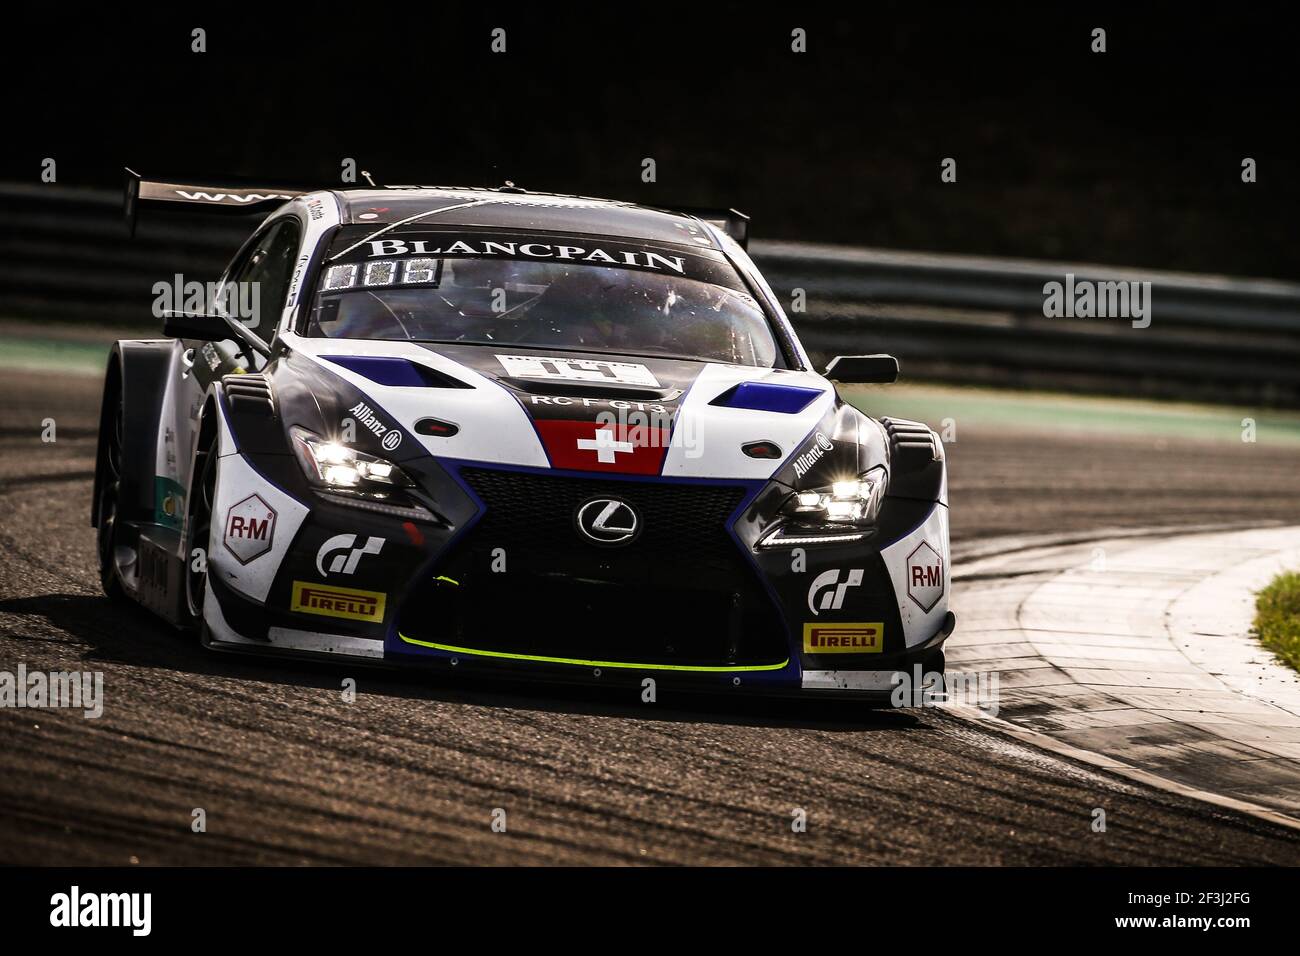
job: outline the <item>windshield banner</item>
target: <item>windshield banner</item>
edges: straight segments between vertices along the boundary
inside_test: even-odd
[[[667,275],[715,282],[729,271],[716,251],[624,242],[603,237],[522,236],[493,233],[474,234],[420,231],[378,233],[358,244],[355,237],[335,244],[348,253],[329,260],[337,263],[358,264],[376,260],[416,258],[444,259],[451,258],[488,258],[582,264],[649,271]]]

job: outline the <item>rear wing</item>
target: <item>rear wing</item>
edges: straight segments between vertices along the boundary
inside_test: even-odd
[[[747,249],[749,234],[750,217],[734,208],[722,209],[674,207],[671,211],[700,219],[721,230],[729,236],[744,249]]]
[[[162,210],[194,211],[197,207],[224,214],[245,214],[269,212],[283,203],[306,193],[309,190],[288,190],[269,187],[232,187],[145,180],[137,173],[126,167],[125,172],[124,213],[129,235],[134,236],[138,211],[143,204]]]

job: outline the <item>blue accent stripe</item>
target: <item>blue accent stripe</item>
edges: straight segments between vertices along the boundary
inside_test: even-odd
[[[368,356],[335,356],[323,355],[322,359],[345,368],[378,384],[396,387],[426,387],[430,384],[414,363],[402,357]]]
[[[759,382],[742,382],[725,391],[709,404],[717,406],[787,414],[799,413],[824,394],[822,390],[808,387]]]
[[[751,490],[755,496],[767,483],[769,479],[748,479],[634,474],[554,468],[503,463],[494,461],[482,461],[430,455],[444,468],[459,475],[459,470],[466,467],[497,471],[531,474],[543,476],[568,477],[596,480],[622,481],[647,484],[715,485],[741,487]]]

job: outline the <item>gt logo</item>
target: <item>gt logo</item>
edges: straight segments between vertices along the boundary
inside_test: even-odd
[[[319,573],[325,578],[330,573],[354,574],[361,557],[366,554],[379,554],[387,539],[369,536],[361,547],[354,547],[357,538],[356,534],[340,534],[327,539],[317,553],[316,564]],[[335,554],[327,572],[325,565],[326,558],[331,554],[344,551],[348,552]]]
[[[845,581],[839,582],[840,570],[832,569],[822,573],[815,578],[808,592],[808,605],[811,612],[817,616],[821,610],[841,610],[847,588],[861,585],[864,571],[860,569],[847,570]],[[820,602],[816,601],[820,594]]]

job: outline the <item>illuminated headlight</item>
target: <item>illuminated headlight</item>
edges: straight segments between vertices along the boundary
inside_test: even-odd
[[[859,480],[835,482],[832,486],[832,500],[849,500],[859,498],[870,488],[863,488],[871,483],[860,479]]]
[[[340,443],[329,441],[302,428],[294,427],[291,431],[295,451],[309,480],[316,484],[332,489],[379,493],[401,487],[412,487],[413,483],[398,466],[388,461],[353,449]]]
[[[780,512],[784,520],[760,542],[763,547],[793,546],[821,543],[846,543],[866,538],[878,516],[885,494],[886,474],[883,468],[877,468],[856,478],[835,481],[831,485],[794,493],[786,500]]]
[[[885,484],[884,469],[874,469],[859,478],[837,481],[828,487],[798,492],[790,497],[782,509],[784,514],[802,524],[871,524],[877,516],[883,499]]]

